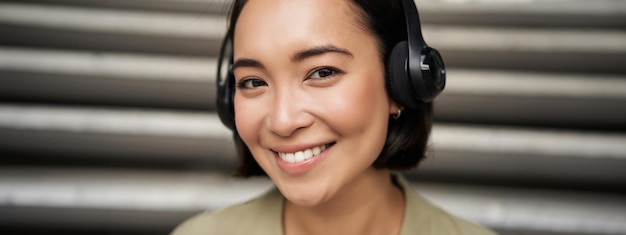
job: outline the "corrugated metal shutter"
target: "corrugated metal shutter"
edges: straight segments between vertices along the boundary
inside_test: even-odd
[[[228,130],[223,127],[214,112],[216,54],[225,28],[225,12],[229,1],[209,0],[138,0],[116,1],[79,0],[24,0],[0,2],[0,194],[0,231],[7,233],[46,232],[106,234],[164,234],[185,218],[201,210],[218,208],[250,198],[271,184],[265,179],[235,180],[229,177],[234,165],[234,151]],[[577,0],[477,1],[422,0],[418,2],[423,20],[426,40],[441,51],[449,67],[448,89],[436,103],[437,111],[430,158],[419,169],[408,174],[420,192],[436,203],[456,214],[497,229],[504,234],[626,234],[626,22],[626,1],[614,0],[586,1]]]

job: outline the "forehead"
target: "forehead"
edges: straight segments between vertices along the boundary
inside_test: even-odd
[[[262,53],[263,49],[269,50],[289,49],[286,47],[306,47],[324,44],[350,44],[355,41],[362,40],[369,35],[362,23],[360,17],[357,13],[357,7],[349,0],[250,0],[244,7],[235,26],[234,36],[235,57],[242,53],[247,54],[254,52]]]

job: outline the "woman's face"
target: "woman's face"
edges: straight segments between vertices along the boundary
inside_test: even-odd
[[[357,17],[351,2],[339,0],[265,0],[250,0],[242,10],[235,29],[233,70],[237,84],[235,96],[235,119],[238,133],[257,161],[289,201],[298,205],[311,206],[318,205],[328,200],[342,190],[349,188],[376,171],[371,166],[380,153],[385,142],[389,114],[398,110],[386,94],[384,79],[384,67],[378,53],[377,41],[365,28]]]

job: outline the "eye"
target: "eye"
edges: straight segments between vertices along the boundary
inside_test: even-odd
[[[310,78],[317,79],[322,79],[330,77],[335,75],[340,72],[339,70],[332,68],[325,67],[313,71],[308,77]]]
[[[248,78],[250,79],[245,79],[239,82],[238,81],[237,87],[241,89],[250,89],[258,87],[267,85],[268,84],[264,81],[260,79],[256,78]]]

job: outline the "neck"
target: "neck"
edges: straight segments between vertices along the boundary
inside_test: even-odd
[[[360,177],[337,193],[333,198],[323,204],[312,207],[302,207],[286,201],[284,215],[284,226],[285,234],[399,234],[404,214],[404,205],[403,192],[392,183],[389,171],[371,168]]]

